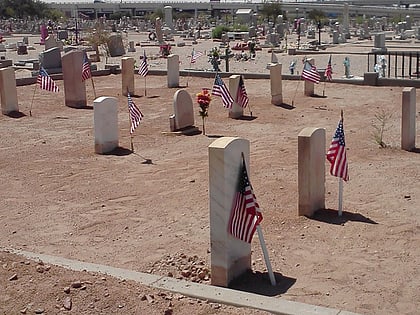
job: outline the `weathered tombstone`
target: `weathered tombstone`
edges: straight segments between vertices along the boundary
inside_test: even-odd
[[[4,44],[0,44],[0,52],[6,52],[6,48]]]
[[[402,111],[401,134],[401,149],[409,151],[413,150],[415,148],[416,132],[416,89],[413,87],[404,87],[402,94]]]
[[[160,18],[158,17],[157,16],[155,23],[155,28],[156,38],[159,43],[163,43],[164,42],[163,40],[162,23]]]
[[[307,96],[313,96],[315,91],[314,82],[312,82],[308,80],[304,80],[304,95]],[[308,58],[306,59],[309,64],[313,66],[314,64],[315,66],[315,60],[312,58]]]
[[[29,41],[28,36],[24,36],[22,40],[22,41],[25,45],[29,45]]]
[[[198,131],[197,127],[194,126],[194,119],[193,102],[191,97],[189,93],[185,90],[177,90],[174,95],[173,106],[174,114],[170,116],[170,129],[172,132],[180,130],[188,130],[188,132],[192,132],[192,128],[193,130]]]
[[[238,277],[246,271],[251,269],[251,245],[236,238],[228,233],[228,225],[232,204],[236,190],[242,159],[241,155],[243,154],[247,165],[249,166],[249,141],[241,138],[227,137],[221,137],[209,145],[209,188],[210,210],[210,233],[211,255],[211,284],[219,286],[228,287],[232,280]]]
[[[56,47],[55,47],[45,51],[40,54],[40,62],[43,68],[45,68],[49,74],[61,72],[62,66],[60,49]]]
[[[17,112],[19,111],[18,107],[18,103],[16,83],[15,73],[13,67],[9,67],[5,68],[0,68],[0,88],[1,104],[1,108],[2,114],[8,115],[12,112]]]
[[[130,41],[129,44],[128,52],[136,52],[136,47],[135,49],[134,41]]]
[[[278,59],[274,51],[275,50],[272,50],[271,55],[271,62],[272,64],[276,64],[278,63]]]
[[[63,55],[62,60],[63,79],[65,99],[65,105],[69,107],[76,108],[83,108],[87,106],[86,90],[86,86],[82,79],[82,70],[83,58],[84,52],[80,50],[73,50]]]
[[[269,65],[270,75],[271,97],[271,103],[274,105],[278,105],[276,106],[283,104],[282,89],[282,66],[281,62],[276,64],[271,64]]]
[[[113,97],[100,97],[95,99],[93,104],[94,110],[94,129],[95,149],[95,153],[102,154],[108,153],[117,148],[119,143],[118,136],[118,100]]]
[[[170,6],[166,6],[164,7],[164,11],[165,23],[167,27],[168,27],[172,30],[174,29],[173,22],[173,17],[172,12],[173,8]]]
[[[339,32],[337,31],[333,31],[332,38],[333,36],[333,44],[339,44]]]
[[[22,42],[18,42],[17,45],[17,54],[20,55],[24,55],[28,54],[27,47],[27,45]]]
[[[307,127],[302,130],[298,136],[298,215],[311,217],[315,211],[325,208],[325,129],[319,128]]]
[[[167,57],[167,80],[168,88],[180,87],[179,86],[179,56],[177,55],[172,54]]]
[[[229,117],[232,118],[237,119],[243,116],[243,109],[236,101],[238,90],[239,85],[241,76],[239,75],[231,75],[229,78],[229,90],[234,102],[231,109],[229,111]]]
[[[45,50],[49,50],[49,49],[58,47],[58,45],[56,40],[52,35],[48,36],[45,40]]]
[[[60,30],[57,32],[57,36],[59,40],[67,40],[68,38],[68,31],[66,30]]]
[[[385,45],[385,33],[382,32],[380,33],[375,34],[374,39],[374,47],[372,50],[372,51],[377,52],[386,52],[387,50],[386,46]]]
[[[121,56],[125,54],[125,50],[123,45],[122,36],[119,34],[113,34],[109,36],[108,44],[107,44],[110,57],[117,57]]]
[[[135,61],[133,57],[124,57],[122,58],[121,59],[121,65],[122,87],[122,94],[126,97],[128,92],[132,95],[136,94],[135,93],[135,89],[134,70],[134,65]]]

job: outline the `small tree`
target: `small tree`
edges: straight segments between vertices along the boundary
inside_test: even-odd
[[[384,110],[381,110],[381,112],[375,114],[375,118],[376,120],[377,121],[372,124],[373,129],[372,135],[375,141],[381,147],[386,149],[387,145],[383,140],[384,135],[385,131],[389,129],[388,123],[389,121],[392,117],[392,113],[390,113]]]
[[[105,51],[107,56],[109,55],[108,46],[109,39],[110,35],[110,31],[106,30],[103,23],[97,22],[94,28],[89,31],[89,36],[87,37],[87,41],[91,44],[94,50],[97,57],[97,61],[100,61],[100,56],[99,49],[100,47]]]

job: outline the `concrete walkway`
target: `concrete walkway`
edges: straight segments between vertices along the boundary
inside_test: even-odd
[[[0,250],[20,255],[32,260],[41,260],[45,263],[63,267],[75,271],[82,271],[95,272],[109,275],[120,279],[131,280],[155,289],[165,290],[185,295],[190,297],[233,306],[251,308],[270,312],[274,314],[289,315],[358,315],[358,314],[342,310],[323,307],[291,301],[276,297],[271,297],[225,288],[202,284],[156,275],[103,265],[78,261],[59,257],[0,247]]]

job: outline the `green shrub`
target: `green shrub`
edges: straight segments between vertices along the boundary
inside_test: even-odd
[[[222,25],[219,25],[214,28],[212,32],[212,38],[216,38],[221,39],[222,34],[230,31],[230,28],[226,26]]]

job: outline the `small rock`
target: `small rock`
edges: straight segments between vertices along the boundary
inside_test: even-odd
[[[172,315],[173,313],[173,309],[171,308],[169,308],[164,311],[164,315]]]
[[[146,298],[149,303],[153,303],[154,302],[154,298],[153,295],[146,294]]]
[[[9,281],[13,281],[18,279],[18,278],[17,274],[13,274],[9,279]]]
[[[37,265],[36,267],[36,271],[40,273],[43,273],[45,271],[44,266],[41,265]]]
[[[168,272],[167,276],[169,277],[173,277],[173,273],[172,272]]]
[[[70,287],[65,287],[63,291],[67,294],[71,293],[70,292]]]
[[[27,308],[24,308],[20,310],[21,315],[22,314],[26,314],[27,310]]]
[[[72,283],[71,282],[71,287],[76,288],[80,288],[82,285],[81,281],[76,281]]]
[[[191,274],[191,271],[187,269],[185,269],[181,271],[181,275],[184,277],[188,278]]]
[[[120,305],[119,303],[118,308],[123,308],[125,306],[121,304]]]
[[[63,303],[63,307],[67,310],[71,310],[72,306],[72,300],[70,296],[68,296],[64,299]]]
[[[35,314],[42,314],[46,311],[44,309],[40,308],[39,309],[35,309],[34,313],[35,311]]]
[[[411,195],[405,195],[404,198],[406,199],[410,199],[411,197]]]

